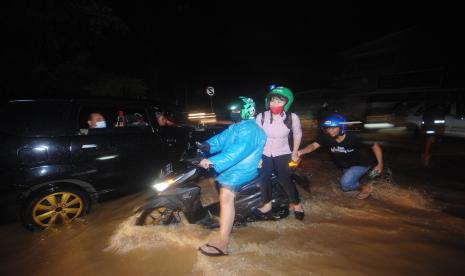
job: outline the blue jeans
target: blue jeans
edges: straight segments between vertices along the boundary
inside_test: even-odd
[[[360,184],[359,179],[368,171],[370,167],[368,166],[353,166],[343,170],[343,174],[340,180],[341,187],[344,192],[345,192],[358,189]]]

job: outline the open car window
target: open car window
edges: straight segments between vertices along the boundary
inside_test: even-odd
[[[146,113],[144,108],[135,108],[131,107],[127,108],[118,106],[106,106],[91,104],[82,105],[79,111],[78,120],[79,130],[78,135],[97,135],[118,134],[140,132],[151,132],[152,130],[148,122]]]
[[[163,110],[157,107],[153,107],[152,113],[151,115],[158,126],[163,127],[176,127],[177,125],[175,116],[176,117],[177,117],[174,112],[169,111],[167,110]]]

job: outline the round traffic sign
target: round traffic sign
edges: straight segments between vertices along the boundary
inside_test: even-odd
[[[215,91],[214,87],[210,86],[208,87],[207,87],[206,91],[209,96],[213,96],[215,92]]]

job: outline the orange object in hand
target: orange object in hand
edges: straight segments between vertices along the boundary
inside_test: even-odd
[[[298,162],[292,161],[288,163],[288,166],[291,168],[295,168],[299,165],[300,161],[300,159]]]

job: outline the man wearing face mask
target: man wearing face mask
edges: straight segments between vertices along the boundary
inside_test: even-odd
[[[240,97],[229,105],[230,118],[234,123],[221,133],[209,139],[200,147],[204,152],[208,152],[215,155],[201,161],[200,166],[206,168],[212,167],[219,175],[216,179],[220,187],[220,228],[219,235],[199,248],[200,252],[208,256],[216,256],[227,255],[230,233],[232,229],[235,215],[234,199],[237,191],[245,184],[257,177],[258,173],[258,164],[261,157],[266,138],[265,134],[258,126],[253,119],[255,114],[255,105],[252,99],[244,97]]]
[[[88,122],[89,128],[106,128],[106,122],[104,117],[102,114],[95,112],[90,114],[89,113]]]
[[[267,136],[267,141],[264,148],[262,159],[262,167],[260,173],[262,178],[261,185],[262,201],[263,207],[252,210],[257,219],[268,219],[271,214],[272,205],[271,174],[275,171],[290,200],[290,208],[294,213],[295,219],[302,220],[304,217],[304,212],[295,183],[291,181],[291,171],[288,164],[291,160],[295,162],[299,160],[297,153],[300,145],[302,133],[299,117],[295,114],[288,111],[294,101],[294,97],[292,91],[285,87],[280,86],[273,89],[269,92],[265,100],[265,106],[268,110],[257,115],[256,122],[265,132]]]

